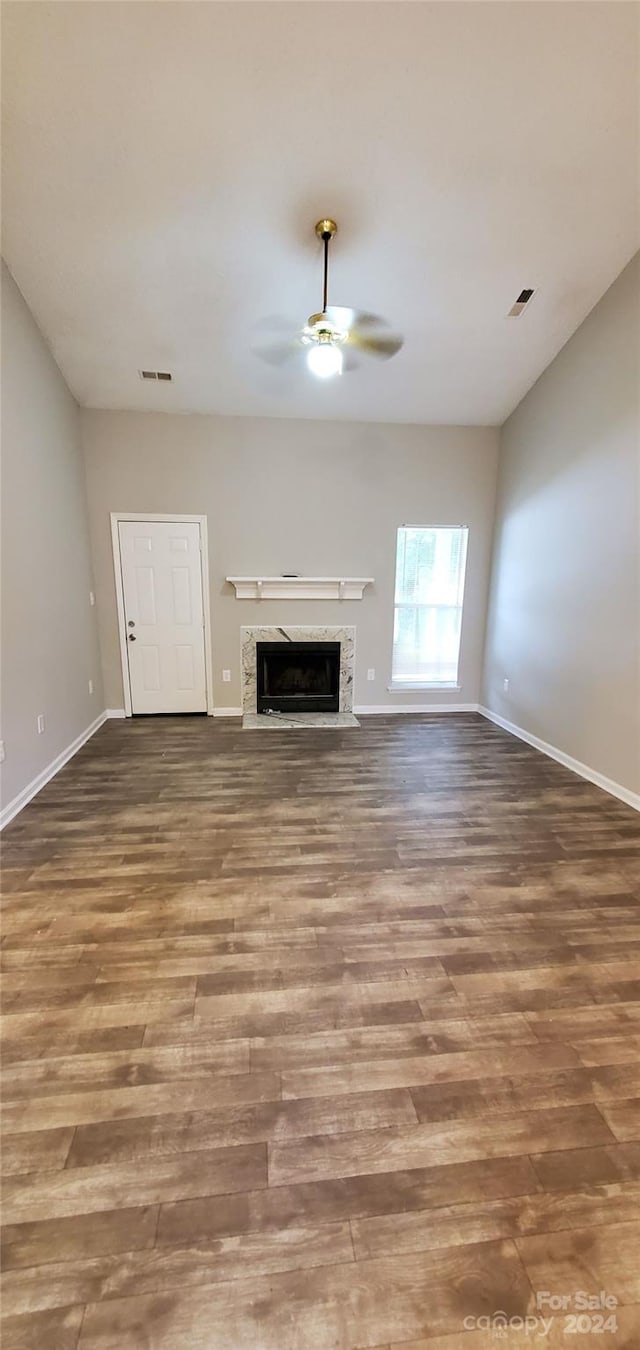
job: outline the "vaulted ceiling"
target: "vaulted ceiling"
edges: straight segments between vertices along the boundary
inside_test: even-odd
[[[241,3],[31,3],[4,3],[4,255],[79,402],[98,407],[444,423],[499,423],[507,416],[640,245],[638,184],[638,6],[625,3]],[[296,325],[320,307],[321,252],[312,227],[325,214],[338,220],[329,300],[382,313],[406,338],[400,355],[322,383],[303,368],[272,369],[251,352],[255,327],[265,316],[282,315]],[[505,317],[523,286],[537,292],[521,319]],[[142,383],[139,368],[171,370],[173,383]]]

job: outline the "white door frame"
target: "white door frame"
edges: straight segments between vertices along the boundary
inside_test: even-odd
[[[211,623],[209,578],[207,515],[175,513],[112,512],[110,514],[119,639],[122,673],[125,716],[132,717],[132,711],[124,598],[119,529],[119,522],[164,522],[180,524],[195,523],[200,526],[202,599],[203,606],[207,716],[214,716],[211,641]]]

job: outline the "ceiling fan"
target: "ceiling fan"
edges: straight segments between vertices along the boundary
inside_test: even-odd
[[[329,246],[338,229],[334,220],[324,219],[317,222],[314,232],[323,243],[324,254],[322,311],[310,316],[305,325],[296,332],[291,330],[291,325],[282,320],[268,320],[262,325],[254,346],[255,353],[271,364],[278,365],[305,354],[308,368],[318,377],[327,378],[357,366],[359,354],[387,360],[396,354],[403,345],[403,338],[391,332],[385,320],[373,314],[348,308],[328,305],[328,270]]]

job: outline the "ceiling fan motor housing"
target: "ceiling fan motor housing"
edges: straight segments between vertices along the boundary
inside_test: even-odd
[[[342,342],[346,340],[347,333],[340,330],[328,317],[325,313],[317,313],[310,316],[307,322],[307,327],[305,331],[306,340]]]

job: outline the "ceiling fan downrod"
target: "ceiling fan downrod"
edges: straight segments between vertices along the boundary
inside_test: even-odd
[[[337,230],[337,223],[331,219],[327,218],[317,222],[315,229],[316,235],[323,241],[324,251],[323,288],[323,295],[322,314],[326,313],[328,301],[328,262],[329,244]]]

